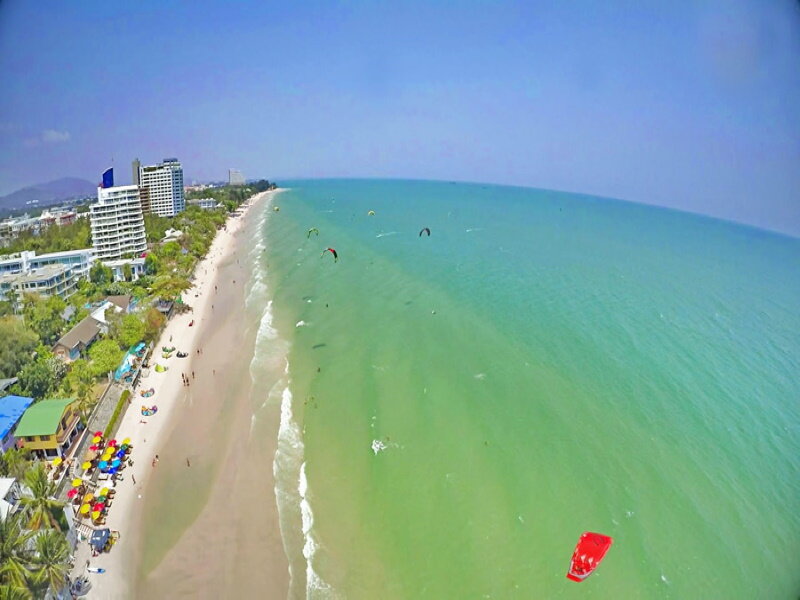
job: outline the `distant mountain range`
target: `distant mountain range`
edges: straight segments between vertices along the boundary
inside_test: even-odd
[[[69,199],[96,195],[96,184],[84,179],[65,177],[56,180],[23,188],[4,196],[0,196],[0,213],[8,213],[28,209],[32,209],[58,204]]]

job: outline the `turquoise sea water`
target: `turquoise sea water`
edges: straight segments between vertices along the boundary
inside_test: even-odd
[[[275,464],[283,533],[292,568],[292,597],[417,598],[797,598],[800,583],[800,240],[679,212],[585,196],[521,188],[425,182],[336,180],[294,182],[265,209],[259,279],[266,273],[271,331],[288,350],[279,450]],[[584,529],[614,536],[615,542],[601,567],[583,584],[570,583],[564,576],[574,545]],[[335,247],[339,262],[322,250]]]

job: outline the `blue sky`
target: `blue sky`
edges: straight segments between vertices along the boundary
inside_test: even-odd
[[[15,0],[0,3],[0,193],[66,175],[96,180],[113,158],[119,182],[130,181],[130,161],[137,156],[148,164],[173,155],[182,160],[187,179],[224,179],[229,167],[241,168],[247,176],[273,178],[346,176],[426,178],[504,183],[589,193],[699,212],[800,235],[800,3],[794,0],[701,2],[346,2],[76,2]]]

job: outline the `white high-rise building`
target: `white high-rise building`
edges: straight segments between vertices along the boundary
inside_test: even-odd
[[[146,250],[147,246],[140,192],[138,186],[121,186],[106,188],[98,188],[98,203],[90,206],[90,213],[92,240],[97,260],[111,260],[137,256]]]
[[[234,169],[229,169],[229,185],[233,186],[244,185],[245,183],[245,178],[242,172],[238,170]]]
[[[167,217],[176,215],[185,209],[185,204],[183,182],[183,171],[180,162],[174,158],[168,158],[163,160],[161,164],[152,166],[140,166],[138,184],[141,190],[142,207],[144,211]]]

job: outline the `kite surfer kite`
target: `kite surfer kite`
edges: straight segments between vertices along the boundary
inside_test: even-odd
[[[419,233],[419,237],[421,237],[423,233],[427,233],[428,237],[430,237],[431,233],[430,229],[427,227],[425,227],[421,229]]]
[[[309,229],[307,233],[307,239],[311,237],[309,236],[313,233],[315,233],[318,237],[319,233],[319,230],[315,227],[313,227]]]
[[[338,255],[335,249],[330,247],[325,249],[322,253],[321,257],[325,257],[324,256],[326,252],[330,252],[333,254],[335,262],[338,262]]]

